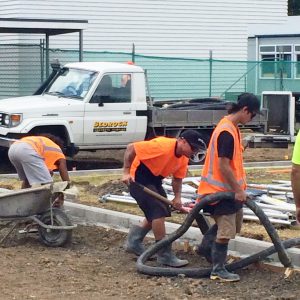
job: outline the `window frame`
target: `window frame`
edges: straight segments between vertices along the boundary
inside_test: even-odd
[[[267,44],[265,45],[259,45],[259,54],[260,62],[259,75],[259,79],[277,79],[280,77],[279,72],[277,67],[279,62],[281,61],[286,62],[290,62],[290,65],[288,69],[284,74],[286,74],[287,75],[282,77],[285,79],[293,79],[294,77],[294,71],[292,67],[293,52],[294,48],[293,45],[289,44],[277,44],[271,45]],[[273,62],[273,72],[269,72],[270,76],[266,76],[263,74],[267,74],[267,72],[263,73],[263,63],[264,61],[268,61]],[[290,47],[290,51],[286,51],[284,52],[278,51],[279,46],[280,47]],[[264,60],[263,58],[264,54],[266,56],[273,56],[275,60]],[[290,60],[281,60],[280,57],[282,55],[289,55]],[[270,51],[262,51],[263,46],[264,47],[272,47],[274,51],[268,50]]]
[[[295,63],[294,68],[294,79],[295,79],[299,80],[300,78],[300,44],[295,44],[294,47],[294,59]],[[296,50],[296,47],[299,47],[299,50]],[[297,68],[299,68],[299,72],[297,72]],[[298,61],[297,56],[299,56],[299,60]]]

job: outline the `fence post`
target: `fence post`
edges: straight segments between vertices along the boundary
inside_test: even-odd
[[[132,47],[132,56],[131,60],[134,64],[135,62],[135,45],[133,42]]]
[[[50,77],[49,76],[49,35],[50,34],[46,33],[46,78]]]
[[[209,97],[213,96],[212,95],[212,50],[209,50]]]
[[[41,75],[41,83],[44,82],[44,40],[42,39],[40,39],[40,59]]]

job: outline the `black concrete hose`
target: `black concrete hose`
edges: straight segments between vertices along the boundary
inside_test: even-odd
[[[234,199],[234,194],[229,192],[217,193],[206,196],[198,203],[195,206],[187,216],[184,222],[177,230],[160,241],[150,246],[137,260],[137,268],[138,272],[149,275],[158,276],[178,276],[179,274],[183,274],[188,277],[199,278],[209,276],[211,268],[200,269],[198,268],[184,268],[160,267],[147,266],[145,263],[150,257],[166,246],[170,244],[184,234],[192,224],[197,215],[203,207],[216,201],[226,201]],[[244,267],[252,263],[259,261],[276,252],[278,252],[278,256],[282,264],[286,267],[292,267],[291,262],[286,252],[285,248],[289,248],[294,246],[300,244],[300,238],[287,240],[283,242],[280,241],[278,234],[266,215],[264,213],[252,200],[247,200],[246,205],[256,214],[268,233],[274,245],[260,252],[236,262],[226,265],[226,268],[231,271]]]

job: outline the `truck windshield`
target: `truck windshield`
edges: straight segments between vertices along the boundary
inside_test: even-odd
[[[98,73],[92,71],[75,69],[67,68],[63,68],[58,76],[47,89],[46,92],[47,94],[56,95],[60,97],[74,98],[75,99],[82,100],[85,96],[92,85]]]

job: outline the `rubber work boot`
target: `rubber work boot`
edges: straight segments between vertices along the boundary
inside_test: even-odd
[[[144,246],[142,242],[145,237],[150,230],[151,229],[146,229],[142,227],[137,225],[133,225],[130,229],[128,234],[127,239],[124,245],[124,248],[126,252],[134,253],[135,255],[140,256],[145,250]]]
[[[210,227],[206,233],[204,235],[201,243],[198,247],[196,251],[197,254],[205,257],[208,262],[211,263],[212,263],[211,253],[213,244],[215,240],[217,233],[218,228],[217,224],[214,224],[214,225]]]
[[[210,279],[214,280],[218,279],[225,282],[233,282],[241,280],[239,276],[240,275],[229,272],[225,267],[225,261],[227,256],[228,244],[223,244],[215,242],[214,243],[212,249],[212,257],[213,267],[212,271],[210,275]]]
[[[182,260],[176,257],[176,255],[172,252],[171,248],[171,244],[166,247],[160,250],[157,254],[157,262],[160,264],[169,266],[174,267],[182,267],[188,264],[189,262],[186,260]]]

